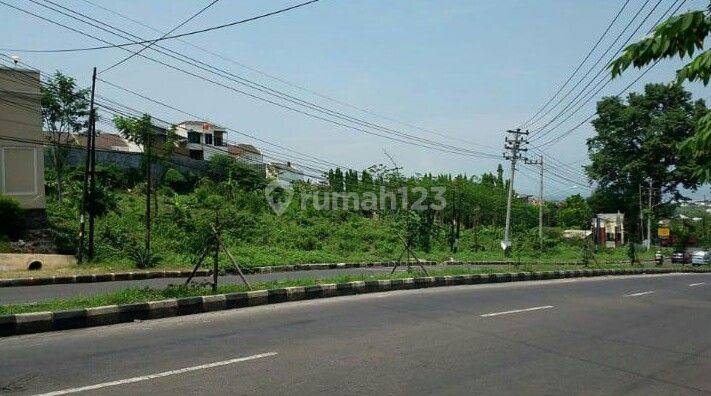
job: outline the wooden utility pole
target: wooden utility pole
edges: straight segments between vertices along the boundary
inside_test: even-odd
[[[93,135],[94,121],[95,117],[94,110],[95,85],[97,70],[94,66],[92,76],[92,84],[90,100],[90,108],[89,121],[86,136],[86,148],[85,165],[83,185],[83,191],[81,205],[79,239],[79,245],[77,251],[77,261],[80,265],[83,262],[85,226],[85,216],[89,194],[89,169],[91,165],[91,154],[90,154],[92,142],[91,136]]]
[[[149,130],[144,133],[147,133],[144,150],[146,150],[147,157],[146,172],[146,226],[145,247],[146,255],[150,260],[152,256],[151,251],[151,189],[152,157],[151,159],[152,151],[152,130]]]
[[[215,237],[215,246],[213,262],[213,278],[212,291],[217,292],[218,281],[219,271],[219,257],[221,233],[221,228],[219,222],[219,210],[217,207],[215,210],[215,227],[214,229],[216,234]]]
[[[513,138],[506,137],[504,149],[507,151],[503,154],[504,159],[511,161],[511,172],[509,184],[508,193],[504,238],[500,245],[507,255],[511,247],[510,236],[511,209],[513,194],[513,189],[516,166],[516,162],[520,159],[522,159],[520,152],[528,150],[522,146],[528,143],[523,137],[523,135],[528,135],[529,131],[522,131],[519,127],[515,130],[508,130],[507,133],[511,134]]]
[[[95,173],[96,163],[96,118],[94,115],[91,119],[91,153],[89,197],[90,197],[88,209],[89,221],[88,246],[87,256],[90,262],[94,257],[94,231],[96,204],[96,191],[95,187],[96,179]],[[95,76],[92,85],[95,86]]]
[[[647,227],[647,250],[649,251],[651,248],[651,228],[652,206],[652,195],[653,181],[651,177],[648,180],[649,185],[648,200],[648,204]]]

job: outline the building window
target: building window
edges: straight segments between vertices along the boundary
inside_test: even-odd
[[[223,132],[221,131],[215,131],[214,134],[214,145],[217,146],[223,146]]]
[[[188,134],[188,142],[191,143],[200,143],[200,133],[193,131],[189,131]]]
[[[205,140],[205,144],[210,145],[214,144],[213,143],[213,139],[212,138],[213,136],[209,134],[205,134],[204,136]]]

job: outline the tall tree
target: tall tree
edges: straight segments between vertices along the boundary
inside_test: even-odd
[[[71,133],[76,133],[88,126],[89,104],[89,89],[77,89],[74,79],[57,71],[46,83],[41,86],[41,104],[44,127],[49,133],[49,138],[51,146],[51,152],[56,175],[57,191],[57,197],[61,201],[62,193],[62,181]]]
[[[592,211],[586,201],[578,194],[567,197],[563,202],[562,202],[556,213],[557,219],[557,224],[562,227],[581,229],[589,229],[592,217]]]
[[[653,200],[659,204],[663,195],[675,199],[681,198],[680,187],[696,189],[700,182],[694,173],[696,165],[695,159],[681,150],[678,143],[694,135],[696,122],[708,111],[702,99],[692,103],[691,94],[677,84],[648,84],[642,93],[632,93],[628,95],[626,103],[618,97],[603,98],[597,105],[597,118],[592,121],[597,134],[586,142],[591,163],[586,169],[588,176],[597,182],[601,193],[606,192],[628,199],[618,201],[618,209],[626,213],[626,219],[630,222],[639,215],[639,196],[640,186],[647,186],[650,178],[653,186]],[[604,202],[598,195],[597,202]]]
[[[698,10],[671,17],[656,27],[653,34],[627,47],[621,56],[610,64],[612,76],[616,77],[630,66],[640,68],[659,60],[676,56],[683,58],[687,56],[691,57],[698,51],[702,52],[677,71],[677,82],[681,83],[685,81],[699,81],[707,86],[711,77],[711,49],[707,48],[711,34],[711,0],[706,10]],[[681,143],[681,147],[693,158],[695,176],[706,182],[711,181],[711,111],[707,110],[705,114],[696,120],[695,134],[689,137]]]

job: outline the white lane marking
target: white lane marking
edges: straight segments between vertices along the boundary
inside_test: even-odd
[[[701,282],[699,283],[695,283],[689,284],[689,287],[699,286],[707,284],[705,282]]]
[[[624,295],[622,296],[625,297],[634,297],[646,295],[654,293],[654,291],[644,291],[646,292],[641,292]]]
[[[543,306],[521,309],[508,311],[498,312],[479,315],[482,317],[490,317],[509,314],[517,313],[534,311],[538,310],[549,309],[554,307],[555,306]]]
[[[170,376],[189,372],[223,366],[241,362],[263,358],[277,355],[276,351],[244,357],[206,364],[152,374],[119,380],[92,385],[50,392],[37,395],[40,396],[47,396],[62,395],[88,391],[104,388],[134,383],[148,380]]]

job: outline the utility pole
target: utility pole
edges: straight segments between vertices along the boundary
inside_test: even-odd
[[[152,180],[151,182],[152,164],[152,130],[148,130],[144,146],[147,155],[146,178],[147,183],[146,186],[146,226],[145,247],[145,251],[148,258],[152,258],[151,247],[151,188]]]
[[[532,165],[540,165],[540,174],[539,197],[539,241],[540,249],[543,250],[543,203],[544,205],[543,196],[543,191],[544,185],[543,180],[544,176],[543,159],[542,153],[537,161],[531,161],[524,157],[524,163]]]
[[[94,229],[96,201],[95,187],[96,179],[95,173],[96,161],[96,117],[95,115],[91,117],[91,153],[90,176],[89,198],[90,197],[88,209],[89,221],[88,244],[87,256],[89,261],[92,261],[94,257]],[[95,86],[95,76],[92,82],[92,86]]]
[[[648,204],[647,227],[647,250],[649,251],[651,248],[651,228],[652,206],[652,195],[653,181],[651,177],[647,179],[649,184],[648,200]]]
[[[520,151],[527,151],[527,149],[521,146],[528,143],[523,137],[523,135],[528,135],[529,131],[522,131],[519,127],[515,130],[508,130],[507,132],[512,138],[508,136],[505,139],[504,152],[503,157],[511,162],[511,172],[509,184],[507,206],[504,238],[500,245],[507,255],[511,247],[510,236],[511,209],[513,194],[513,190],[516,162],[522,158]]]
[[[94,111],[94,100],[96,76],[97,72],[94,66],[92,77],[92,84],[90,102],[90,107],[89,122],[86,137],[86,152],[84,176],[80,218],[79,245],[77,252],[77,261],[80,265],[83,260],[85,226],[85,213],[86,211],[89,192],[89,170],[91,163],[91,149],[94,124],[94,120],[95,116]]]
[[[644,219],[643,215],[642,196],[642,187],[641,183],[638,183],[638,192],[639,214],[639,221],[638,230],[640,239],[643,239],[644,231]]]

